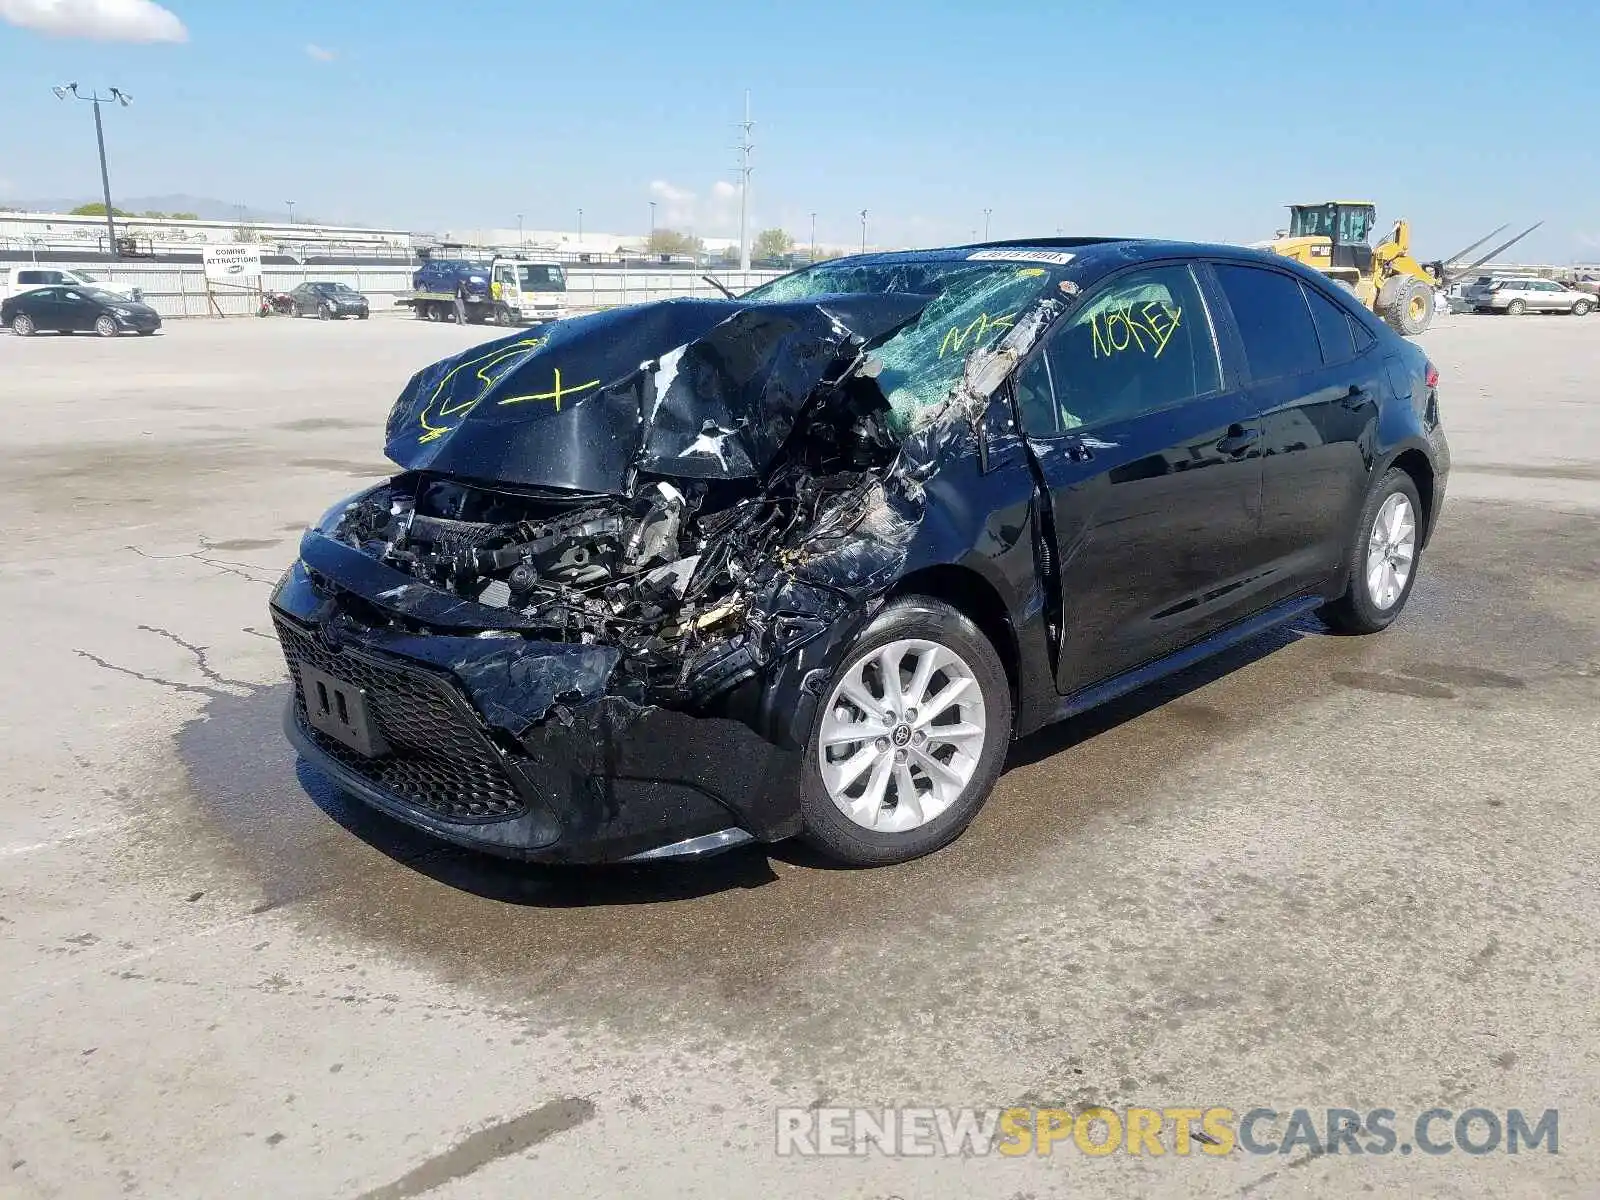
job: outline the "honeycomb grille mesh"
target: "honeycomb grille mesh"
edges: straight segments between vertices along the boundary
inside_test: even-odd
[[[364,658],[330,651],[301,629],[275,616],[275,625],[296,689],[296,716],[301,732],[330,757],[406,805],[453,822],[494,821],[520,815],[526,809],[492,744],[455,702],[446,683],[426,673],[392,668]],[[363,690],[373,718],[390,746],[390,753],[369,760],[311,726],[305,712],[299,668],[302,663]]]

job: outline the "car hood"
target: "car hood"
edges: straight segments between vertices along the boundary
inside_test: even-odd
[[[760,478],[776,457],[815,391],[843,374],[866,346],[917,317],[931,296],[872,293],[785,304],[683,299],[622,308],[556,322],[498,339],[426,368],[411,379],[392,409],[386,432],[386,455],[403,468],[486,482],[625,496],[635,467],[668,476],[697,479]]]

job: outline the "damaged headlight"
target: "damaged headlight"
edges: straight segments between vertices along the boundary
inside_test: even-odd
[[[328,508],[311,527],[317,531],[331,537],[338,535],[340,528],[348,514],[374,494],[385,489],[389,486],[387,482],[344,498]]]

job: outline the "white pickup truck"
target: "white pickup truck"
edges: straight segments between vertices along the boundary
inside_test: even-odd
[[[0,294],[0,298],[12,296],[40,287],[68,284],[91,286],[133,300],[140,300],[139,289],[118,286],[98,280],[92,275],[82,271],[61,267],[13,266],[0,277],[4,284],[4,290]]]

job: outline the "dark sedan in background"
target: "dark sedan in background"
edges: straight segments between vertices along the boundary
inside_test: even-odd
[[[126,332],[149,335],[161,328],[161,318],[154,308],[116,293],[80,285],[35,288],[6,299],[0,306],[0,322],[19,336],[31,336],[37,332],[93,332],[103,337],[114,337]]]
[[[370,314],[370,306],[366,297],[343,283],[320,281],[303,283],[290,291],[291,315],[296,316],[314,315],[326,320],[348,317],[367,319]]]

